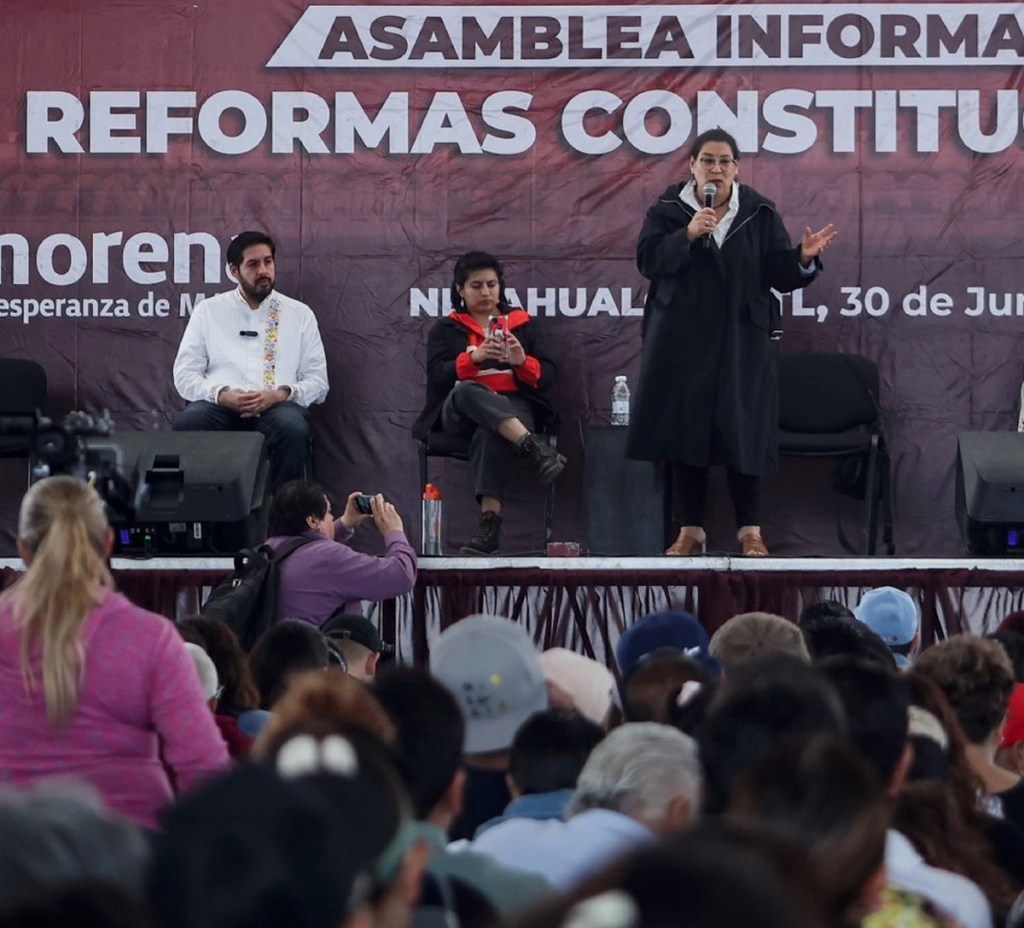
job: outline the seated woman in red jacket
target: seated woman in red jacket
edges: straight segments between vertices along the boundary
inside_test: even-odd
[[[542,483],[551,483],[564,468],[566,458],[535,438],[531,430],[549,426],[557,420],[546,394],[556,375],[556,367],[540,346],[527,312],[510,308],[505,296],[505,284],[501,262],[483,251],[464,254],[456,263],[451,294],[453,312],[436,323],[429,334],[427,354],[427,404],[413,427],[413,436],[423,441],[434,430],[467,435],[477,497],[481,512],[478,530],[461,550],[465,554],[489,555],[498,551],[503,497],[512,459],[519,454],[533,459]]]

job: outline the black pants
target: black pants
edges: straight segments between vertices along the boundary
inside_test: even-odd
[[[672,469],[675,509],[681,525],[702,526],[706,502],[708,468],[673,462]],[[737,527],[760,524],[760,476],[738,473],[730,467],[726,468],[728,485],[734,508]]]
[[[270,483],[272,492],[289,480],[303,478],[307,475],[309,446],[309,414],[307,409],[291,402],[280,403],[257,417],[243,419],[237,412],[207,401],[191,402],[173,423],[173,429],[183,431],[228,430],[257,430],[265,436],[270,464]]]
[[[511,418],[518,418],[531,432],[534,427],[533,411],[528,400],[516,394],[497,394],[480,384],[467,381],[457,383],[447,397],[441,413],[441,425],[444,432],[463,434],[470,439],[469,451],[474,473],[475,493],[478,503],[483,496],[501,501],[510,475],[512,461],[518,455],[515,447],[495,431],[501,422]]]

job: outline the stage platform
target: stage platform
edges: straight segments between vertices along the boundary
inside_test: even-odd
[[[620,633],[638,618],[657,609],[681,608],[696,613],[711,632],[733,614],[755,610],[774,612],[795,619],[805,604],[825,597],[854,605],[865,590],[882,585],[898,586],[914,594],[922,606],[922,633],[926,642],[963,631],[983,633],[993,630],[1004,615],[1024,607],[1024,559],[786,558],[751,559],[712,556],[686,559],[614,557],[421,558],[417,588],[408,596],[371,607],[387,639],[395,644],[399,661],[425,662],[431,641],[448,625],[467,614],[482,612],[512,617],[524,625],[541,648],[565,646],[602,660],[609,659]],[[195,611],[205,588],[231,574],[232,562],[229,558],[115,558],[111,564],[120,589],[142,606],[177,618]],[[0,559],[0,580],[5,586],[22,566],[19,559]]]

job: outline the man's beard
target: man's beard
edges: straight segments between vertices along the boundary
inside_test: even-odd
[[[271,278],[264,291],[258,288],[264,285],[258,284],[254,285],[250,284],[244,279],[240,278],[239,282],[244,294],[254,301],[261,302],[266,298],[273,289],[274,282]]]

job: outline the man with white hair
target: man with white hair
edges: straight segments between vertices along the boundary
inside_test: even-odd
[[[631,723],[615,729],[594,749],[581,772],[566,811],[567,821],[512,819],[489,828],[468,846],[475,852],[492,857],[506,867],[541,874],[558,890],[569,891],[608,863],[653,840],[657,835],[683,828],[692,821],[700,802],[701,774],[695,741],[674,728],[654,723]]]

